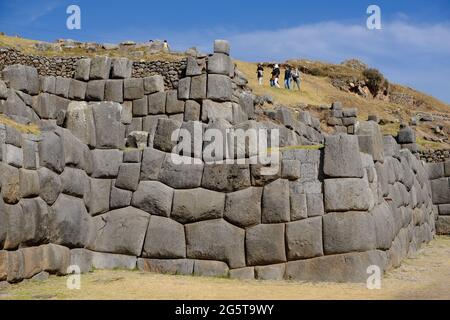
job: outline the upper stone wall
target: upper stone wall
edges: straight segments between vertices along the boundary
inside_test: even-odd
[[[77,62],[82,59],[86,59],[86,57],[51,57],[28,55],[11,48],[0,48],[0,70],[3,70],[6,66],[19,64],[36,68],[40,76],[59,76],[67,78],[73,78],[75,74]],[[165,61],[154,61],[148,62],[132,61],[131,77],[142,78],[157,74],[162,75],[167,89],[172,89],[177,87],[178,81],[186,67],[186,59],[182,59],[184,60],[171,62]]]

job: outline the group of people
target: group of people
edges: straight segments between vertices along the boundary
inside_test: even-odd
[[[290,66],[286,66],[284,76],[284,87],[289,90],[295,86],[300,90],[300,82],[301,78],[299,68],[293,68]],[[270,84],[271,87],[275,87],[280,88],[279,80],[281,73],[279,65],[275,64],[271,73]],[[257,71],[257,76],[259,85],[263,85],[264,69],[263,64],[258,64]],[[294,83],[294,86],[291,84]]]

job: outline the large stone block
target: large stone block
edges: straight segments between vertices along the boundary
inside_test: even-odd
[[[70,250],[64,246],[53,244],[42,245],[42,270],[53,274],[62,275],[66,275],[70,262]]]
[[[335,136],[329,136],[325,138],[325,147],[324,166],[323,170],[325,174],[331,177],[340,177],[344,178],[349,177],[357,177],[359,178],[363,176],[362,163],[359,151],[358,139],[356,136],[346,135],[337,135]]]
[[[38,195],[40,187],[39,186],[39,177],[37,171],[33,170],[19,169],[19,173],[20,193],[21,197],[24,198],[33,197]]]
[[[39,153],[39,161],[41,167],[46,167],[51,170],[55,172],[60,173],[64,170],[65,163],[63,141],[61,137],[57,133],[53,132],[43,132],[41,135],[41,140],[38,145]]]
[[[138,99],[133,101],[133,105],[132,110],[133,116],[146,116],[148,113],[148,101],[147,96],[142,97],[144,98]]]
[[[450,178],[441,178],[439,179],[435,179],[430,182],[431,186],[432,194],[433,204],[449,204],[450,202]]]
[[[229,75],[231,71],[232,63],[231,59],[228,55],[221,53],[216,53],[208,57],[207,70],[209,74],[214,74]]]
[[[306,259],[324,255],[323,254],[322,229],[322,217],[317,217],[288,223],[286,225],[286,247],[288,260]]]
[[[166,113],[171,114],[184,113],[185,103],[183,100],[178,100],[177,94],[177,90],[171,90],[167,92],[166,105]]]
[[[231,79],[227,76],[215,74],[210,74],[212,75],[208,75],[207,94],[207,98],[212,100],[221,101],[231,101],[232,95],[232,91]]]
[[[198,161],[198,158],[194,163],[194,159],[189,157],[179,156],[175,154],[166,154],[161,169],[159,176],[159,180],[173,188],[180,189],[188,189],[200,187],[202,182],[202,176],[204,169],[204,164]]]
[[[186,235],[187,253],[187,258],[214,260],[224,261],[232,268],[239,268],[245,266],[245,250],[244,243],[245,231],[228,223],[221,219],[193,223],[185,226]]]
[[[383,137],[380,128],[376,122],[372,121],[364,121],[360,122],[357,130],[358,139],[360,151],[372,155],[374,160],[384,162],[384,156]]]
[[[137,264],[138,269],[142,271],[167,274],[178,275],[192,275],[193,273],[194,260],[190,259],[145,259],[139,258]]]
[[[127,190],[136,191],[139,183],[140,173],[141,167],[139,163],[124,163],[119,166],[119,171],[115,185],[116,187]]]
[[[199,121],[200,119],[201,109],[201,105],[197,102],[193,100],[187,100],[185,104],[184,115],[184,121]]]
[[[189,223],[204,220],[221,218],[223,215],[225,199],[225,194],[200,188],[184,190],[174,190],[173,204],[171,218],[182,223]]]
[[[229,55],[230,53],[230,45],[228,41],[219,39],[214,41],[214,53],[221,53]]]
[[[95,123],[96,147],[99,148],[112,148],[119,149],[123,144],[123,130],[121,122],[121,115],[122,107],[119,103],[111,102],[100,102],[92,105],[93,116]]]
[[[100,216],[93,218],[87,248],[94,251],[124,254],[139,256],[141,255],[145,236],[147,229],[149,219],[149,215],[141,210],[131,207],[114,210]]]
[[[183,225],[171,219],[157,216],[152,216],[149,223],[143,248],[142,256],[152,258],[186,258],[186,248],[184,228]]]
[[[373,200],[368,181],[365,179],[348,178],[346,179],[329,179],[325,180],[324,189],[324,197],[325,209],[327,212],[334,211],[368,211]]]
[[[103,101],[105,96],[105,90],[106,80],[92,80],[88,82],[86,90],[86,100],[89,101]]]
[[[439,216],[436,222],[436,233],[440,235],[449,235],[450,233],[450,216]]]
[[[167,95],[165,92],[158,92],[148,95],[148,113],[151,114],[164,114],[165,110]]]
[[[74,100],[84,100],[87,88],[87,84],[84,82],[78,80],[72,79],[71,80],[69,89],[69,93],[68,95],[69,99]]]
[[[64,154],[65,162],[66,166],[82,169],[89,173],[91,165],[90,151],[88,146],[82,142],[77,138],[67,129],[62,129],[62,135],[64,147]]]
[[[254,267],[243,267],[245,268],[241,268],[229,270],[229,276],[231,279],[246,280],[254,280],[255,277],[254,272]]]
[[[92,146],[96,146],[96,142],[95,127],[94,118],[92,110],[92,105],[89,105],[85,102],[71,102],[68,107],[66,114],[66,128],[72,132],[72,134],[85,144]]]
[[[116,58],[112,59],[111,76],[111,78],[123,79],[127,78],[131,78],[133,62],[126,58],[121,58],[123,57],[119,58]]]
[[[251,186],[249,165],[245,164],[206,164],[204,167],[202,183],[202,187],[212,190],[226,192],[231,192],[244,189]]]
[[[39,79],[38,74],[36,68],[22,65],[16,65],[5,66],[2,72],[2,77],[5,81],[9,82],[9,87],[16,90],[22,91],[31,95],[36,95],[39,91]]]
[[[273,223],[286,222],[290,220],[290,209],[289,186],[289,181],[284,179],[279,179],[273,182],[272,182],[264,187],[262,202],[262,223]]]
[[[224,218],[235,225],[245,228],[261,223],[261,203],[263,188],[250,187],[246,189],[226,194],[225,208],[224,213]]]
[[[25,219],[22,207],[20,204],[11,205],[7,204],[1,209],[5,209],[4,210],[5,221],[1,222],[6,225],[6,235],[3,248],[7,250],[12,250],[18,248],[23,241],[25,237]]]
[[[19,168],[23,167],[23,151],[22,149],[11,144],[5,144],[2,151],[4,162],[9,165]]]
[[[89,181],[89,186],[86,190],[85,195],[85,201],[91,215],[94,216],[108,211],[109,209],[110,200],[111,180],[107,179],[94,179],[90,178]]]
[[[169,187],[162,183],[157,181],[140,181],[137,191],[133,194],[132,203],[133,206],[138,208],[153,215],[169,217],[172,208],[173,190]]]
[[[66,167],[64,171],[59,178],[61,178],[62,192],[69,195],[77,197],[83,197],[86,191],[89,187],[89,182],[87,174],[82,170],[69,167]]]
[[[92,172],[91,176],[94,178],[112,178],[117,177],[119,170],[120,165],[123,159],[123,154],[121,151],[113,149],[107,150],[96,149],[91,151],[92,161]]]
[[[40,190],[39,191],[39,195],[48,205],[52,205],[55,202],[62,190],[62,186],[60,176],[48,169],[44,167],[38,169],[39,181]]]
[[[246,249],[247,265],[263,265],[279,263],[286,261],[285,244],[285,224],[261,224],[256,226],[246,229],[246,236],[245,240],[246,244]]]
[[[144,95],[144,82],[142,78],[130,78],[124,80],[124,99],[127,100],[132,100],[141,99]]]
[[[306,196],[307,207],[307,211],[308,217],[313,217],[320,216],[324,214],[324,207],[323,194],[319,193],[308,193]]]
[[[202,67],[198,63],[196,58],[191,56],[188,56],[187,59],[186,72],[186,76],[190,77],[193,76],[201,75],[202,71]]]
[[[415,131],[410,127],[404,127],[398,132],[397,141],[400,144],[409,144],[416,143],[416,138]]]
[[[438,163],[426,163],[425,166],[426,170],[428,174],[429,179],[432,180],[441,178],[445,176],[444,173],[444,163],[440,162]]]
[[[165,153],[159,150],[151,148],[144,148],[142,158],[142,162],[140,176],[140,180],[157,180],[165,157]]]
[[[197,100],[205,99],[207,96],[207,78],[206,74],[202,74],[191,78],[190,91],[190,99]]]
[[[295,187],[290,187],[290,213],[291,211],[290,219],[291,221],[295,221],[307,218],[308,217],[306,196],[308,195],[298,192]]]
[[[107,101],[111,101],[121,103],[123,103],[123,80],[107,80],[105,84],[105,88],[104,99]]]
[[[22,208],[23,216],[22,242],[27,246],[32,246],[37,245],[48,242],[49,230],[49,216],[50,212],[49,208],[45,202],[38,197],[31,199],[23,199],[19,202]]]
[[[194,260],[194,266],[193,275],[199,276],[212,277],[227,277],[229,273],[229,269],[226,263],[219,261]]]
[[[83,200],[62,194],[61,194],[51,208],[50,221],[50,238],[52,243],[62,245],[70,248],[75,247],[84,247],[89,230],[89,220],[90,218],[86,210]]]
[[[158,149],[166,152],[171,153],[174,148],[177,144],[178,140],[179,130],[181,127],[181,123],[177,121],[169,119],[164,119],[160,118],[162,119],[158,119],[158,123],[156,129],[153,141],[153,146]]]
[[[203,122],[214,122],[220,119],[223,119],[229,122],[233,122],[233,107],[231,102],[227,102],[221,103],[210,100],[203,100],[201,118]]]
[[[179,80],[178,85],[177,93],[178,99],[183,100],[189,99],[190,93],[191,83],[191,79],[190,77],[186,77]]]
[[[75,64],[75,71],[74,78],[78,80],[84,81],[88,81],[89,79],[90,71],[91,59],[87,58],[83,59],[79,59]]]
[[[117,188],[114,186],[114,182],[112,182],[111,185],[110,202],[110,206],[109,204],[110,209],[116,209],[126,207],[131,205],[132,193],[133,195],[132,191],[125,190]]]
[[[332,254],[345,253],[355,251],[367,251],[376,248],[377,243],[374,220],[371,214],[362,212],[341,212],[339,213],[329,213],[323,217],[323,234],[324,250],[325,254]]]
[[[255,279],[269,281],[267,280],[275,281],[279,281],[284,279],[285,269],[285,264],[283,263],[281,264],[270,265],[264,266],[256,266],[254,269],[255,275]]]
[[[20,185],[19,170],[12,166],[8,165],[4,163],[0,163],[0,170],[1,194],[3,199],[6,203],[13,204],[18,202],[20,198]]]
[[[109,57],[103,56],[97,56],[91,60],[89,75],[90,73],[90,79],[93,80],[97,80],[108,79],[110,74],[111,64],[111,60]]]
[[[148,77],[144,78],[144,93],[147,94],[151,94],[157,92],[164,92],[164,78],[160,75],[155,75]]]
[[[7,281],[10,283],[15,283],[19,282],[23,280],[24,268],[24,260],[23,255],[21,250],[16,250],[18,251],[8,252],[7,255]]]
[[[286,279],[292,280],[309,281],[346,282],[361,282],[366,283],[369,276],[367,269],[369,266],[376,265],[383,271],[387,263],[386,254],[382,251],[374,250],[362,253],[354,252],[345,254],[325,256],[304,260],[293,261],[286,264]]]

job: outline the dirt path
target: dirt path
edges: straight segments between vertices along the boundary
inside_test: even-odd
[[[67,277],[60,277],[52,276],[43,282],[25,281],[16,285],[9,285],[0,289],[0,299],[242,299],[375,299],[450,299],[450,237],[437,237],[433,242],[421,249],[416,258],[404,261],[401,267],[385,275],[380,290],[368,290],[365,285],[353,284],[278,282],[246,281],[185,276],[173,276],[153,274],[136,271],[97,271],[93,273],[81,276],[81,290],[69,290],[66,286]]]

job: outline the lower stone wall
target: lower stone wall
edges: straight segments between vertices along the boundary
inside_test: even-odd
[[[432,198],[433,202],[438,208],[439,215],[436,222],[436,229],[438,234],[450,235],[450,160],[445,162],[431,163],[427,163],[426,166],[430,180],[432,192]]]

